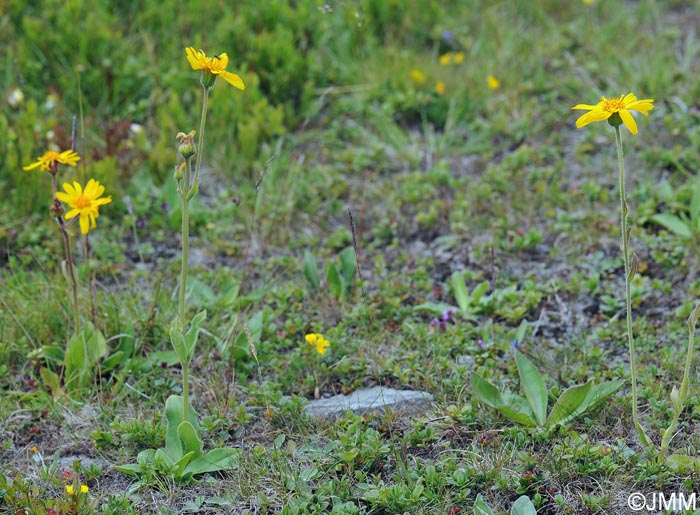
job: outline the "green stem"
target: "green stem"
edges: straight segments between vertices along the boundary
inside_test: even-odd
[[[182,213],[182,225],[181,230],[182,246],[181,269],[179,297],[179,316],[184,331],[186,329],[185,308],[185,298],[188,273],[189,251],[189,200],[191,173],[191,158],[187,158],[185,163],[183,179],[180,182],[180,190]],[[183,417],[185,421],[189,421],[189,406],[188,363],[182,363],[183,377]]]
[[[73,261],[70,243],[70,239],[62,216],[55,216],[56,220],[59,226],[66,257],[66,262],[70,279],[72,292],[74,312],[74,330],[77,335],[80,331],[80,323],[79,312],[78,291],[77,282],[73,265]],[[56,197],[57,187],[56,171],[51,174],[53,199],[54,205],[60,206]]]
[[[74,269],[72,254],[70,246],[70,239],[66,229],[65,223],[60,216],[56,217],[62,237],[66,256],[66,263],[71,283],[74,312],[74,322],[75,334],[80,333],[80,328],[79,307],[77,282]]]
[[[181,222],[182,220],[181,231],[182,247],[181,270],[179,298],[179,313],[180,319],[184,328],[185,322],[185,298],[188,270],[189,244],[189,201],[188,197],[190,190],[191,166],[191,158],[186,160],[184,171],[184,176],[180,183],[180,190],[182,213]]]
[[[638,409],[637,380],[636,374],[635,351],[633,335],[632,318],[631,293],[631,284],[629,252],[628,247],[628,230],[627,221],[628,209],[625,192],[625,175],[622,144],[620,130],[619,126],[615,126],[615,131],[618,157],[619,177],[620,202],[621,216],[621,244],[624,261],[625,287],[626,315],[627,331],[630,359],[630,364],[632,395],[632,404],[633,422],[638,434],[639,439],[643,446],[648,447],[652,444],[644,431],[639,420]]]
[[[93,274],[92,273],[90,265],[90,246],[88,234],[85,234],[84,242],[86,264],[88,281],[91,312],[92,321],[95,328],[97,328],[97,324],[96,320],[97,316],[96,301],[96,293]]]
[[[184,363],[182,367],[183,379],[183,419],[185,422],[189,422],[189,365]]]
[[[196,159],[194,179],[193,183],[198,191],[198,179],[201,161],[201,157],[203,153],[203,149],[205,129],[208,106],[208,98],[210,89],[206,86],[202,85],[203,91],[202,110],[200,122],[198,146],[197,150]]]

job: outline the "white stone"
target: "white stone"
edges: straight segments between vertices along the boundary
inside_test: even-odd
[[[397,390],[385,387],[377,386],[369,388],[357,390],[348,395],[337,395],[312,401],[304,407],[311,416],[328,417],[340,416],[348,410],[360,415],[370,412],[375,412],[383,413],[387,411],[402,412],[408,414],[415,414],[426,410],[434,397],[426,392],[407,390]]]

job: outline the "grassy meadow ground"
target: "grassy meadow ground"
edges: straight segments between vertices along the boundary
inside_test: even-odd
[[[205,513],[472,514],[478,493],[496,514],[509,513],[515,500],[526,494],[541,515],[630,513],[626,500],[632,492],[700,492],[698,471],[670,468],[641,446],[632,424],[614,131],[606,122],[576,129],[573,105],[631,92],[656,101],[647,118],[635,113],[640,134],[623,133],[632,224],[631,245],[640,262],[633,289],[641,422],[657,447],[672,412],[670,386],[681,382],[687,342],[686,318],[700,295],[700,6],[681,0],[329,1],[302,0],[141,2],[0,0],[0,8],[0,328],[0,513],[163,514]],[[175,134],[198,128],[201,103],[199,77],[184,57],[187,46],[230,55],[229,69],[242,75],[245,93],[218,79],[210,99],[200,190],[192,207],[188,311],[208,313],[192,365],[191,390],[206,448],[233,447],[242,451],[234,469],[202,475],[188,485],[156,472],[133,478],[111,467],[135,462],[138,452],[164,445],[164,400],[183,388],[168,332],[177,308],[181,215],[172,170],[177,161]],[[97,178],[112,196],[90,234],[93,257],[88,271],[76,225],[73,229],[83,320],[91,319],[87,274],[96,275],[97,326],[107,338],[107,352],[86,388],[70,395],[46,371],[61,375],[64,349],[73,329],[70,289],[62,271],[63,245],[49,212],[51,189],[48,174],[21,169],[53,146],[65,151],[73,141],[82,158],[77,169],[62,168],[58,182]],[[527,330],[516,346],[546,375],[551,407],[559,393],[574,384],[625,378],[625,385],[608,401],[566,425],[548,429],[522,427],[475,399],[469,377],[474,370],[504,390],[519,389],[513,346],[519,327]],[[314,398],[374,385],[426,391],[435,396],[430,411],[418,417],[346,415],[335,422],[309,418],[302,407]],[[674,453],[700,454],[700,398],[693,368],[689,400],[670,447]],[[441,325],[422,303],[457,304],[450,278],[460,272],[469,291],[487,281],[483,298]],[[325,274],[354,243],[347,208],[352,211],[361,277],[344,290]],[[316,355],[303,338],[311,332],[323,333],[332,345],[325,355]],[[303,271],[313,255],[321,280],[314,286]],[[78,499],[64,489],[75,478],[90,489]]]

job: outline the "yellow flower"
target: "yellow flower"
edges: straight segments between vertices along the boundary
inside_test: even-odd
[[[203,50],[196,50],[192,47],[185,48],[187,58],[193,70],[202,70],[203,74],[209,74],[215,76],[220,76],[229,83],[240,90],[244,90],[245,86],[243,81],[239,75],[229,72],[225,70],[228,64],[229,59],[226,53],[222,53],[211,57],[207,57]],[[213,80],[210,84],[213,85]]]
[[[633,110],[641,112],[646,117],[649,111],[655,107],[653,105],[654,99],[648,99],[638,100],[634,94],[630,93],[629,94],[618,97],[608,99],[602,95],[600,102],[595,105],[579,104],[573,107],[574,110],[588,110],[589,112],[579,117],[576,122],[576,127],[579,128],[594,122],[608,120],[611,125],[618,126],[623,123],[634,136],[638,131],[636,123],[629,110]]]
[[[72,484],[70,485],[66,485],[65,488],[66,493],[71,496],[75,494],[74,488]],[[86,485],[82,484],[80,486],[80,494],[84,494],[88,493],[89,489],[90,488]]]
[[[444,95],[445,91],[445,85],[443,81],[437,81],[435,85],[435,91],[436,91],[438,95]]]
[[[305,335],[305,339],[310,345],[314,347],[317,353],[321,355],[325,354],[327,350],[327,347],[330,347],[330,342],[324,338],[323,334],[317,333],[314,333]]]
[[[80,215],[79,221],[82,234],[87,234],[90,229],[96,227],[95,220],[99,215],[98,207],[105,204],[112,202],[111,196],[99,199],[106,189],[93,179],[90,179],[86,185],[84,190],[78,182],[73,182],[73,186],[67,183],[62,184],[65,192],[57,192],[56,197],[61,201],[66,203],[72,208],[66,215],[66,219],[70,219]]]
[[[488,74],[487,79],[487,83],[488,87],[492,90],[496,90],[500,88],[500,81],[493,76]]]
[[[447,66],[451,64],[459,64],[463,62],[465,57],[464,52],[448,52],[440,56],[438,60],[439,64],[443,66]]]
[[[418,85],[424,85],[427,81],[427,77],[421,70],[413,68],[410,73],[412,80]]]
[[[75,167],[80,159],[80,157],[74,150],[68,150],[63,152],[49,151],[42,156],[38,158],[36,162],[30,165],[23,167],[23,170],[28,171],[39,167],[41,172],[49,170],[55,171],[58,163],[64,164],[73,167]]]

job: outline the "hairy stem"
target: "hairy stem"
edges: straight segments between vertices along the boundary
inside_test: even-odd
[[[93,274],[90,265],[90,243],[88,234],[85,234],[84,243],[84,250],[86,263],[88,282],[90,302],[91,314],[93,325],[97,329],[97,312],[96,293]]]
[[[624,261],[625,286],[626,320],[628,341],[630,358],[630,365],[632,396],[632,404],[633,422],[638,434],[640,441],[645,447],[649,447],[651,443],[644,431],[639,420],[638,409],[637,380],[636,374],[635,351],[633,335],[632,318],[631,291],[631,283],[629,251],[628,246],[628,227],[627,223],[628,213],[625,190],[625,175],[622,144],[620,130],[619,126],[615,126],[615,130],[618,158],[621,219],[621,245]]]
[[[186,323],[185,312],[186,306],[185,301],[188,273],[189,251],[189,200],[192,161],[191,157],[186,159],[183,178],[180,182],[180,190],[182,214],[181,218],[182,222],[181,231],[182,246],[181,269],[179,297],[179,317],[182,324],[183,330],[186,330]],[[181,363],[183,374],[183,416],[185,421],[189,421],[189,386],[188,381],[189,377],[188,370],[189,363]]]
[[[79,304],[78,299],[78,289],[77,282],[73,265],[73,261],[69,236],[62,216],[56,216],[55,218],[59,226],[60,231],[66,257],[66,262],[71,284],[74,313],[74,333],[78,334],[80,331]],[[56,171],[51,171],[53,201],[55,206],[60,204],[56,197],[57,188]]]

